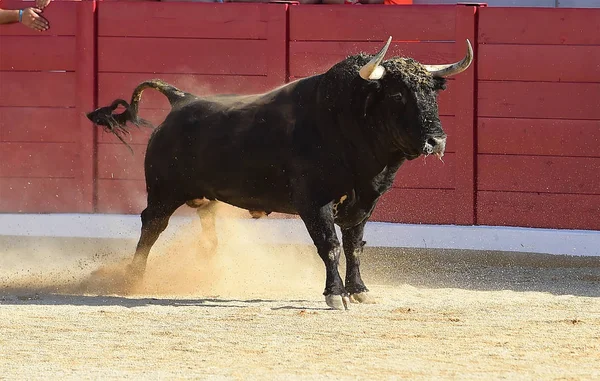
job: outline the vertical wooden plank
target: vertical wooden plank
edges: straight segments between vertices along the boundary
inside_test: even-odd
[[[80,147],[78,155],[79,164],[76,168],[76,178],[81,195],[81,201],[78,207],[79,212],[94,212],[94,192],[96,179],[95,162],[95,146],[97,133],[86,116],[86,113],[96,108],[96,88],[97,84],[96,71],[96,0],[88,0],[77,3],[77,23],[76,46],[77,63],[76,72],[76,108],[78,115],[79,141]]]
[[[267,34],[267,44],[266,48],[267,60],[267,81],[270,87],[280,86],[286,82],[287,60],[288,37],[287,34],[287,22],[288,4],[266,4],[266,11],[268,15]]]
[[[453,83],[455,94],[455,135],[448,138],[455,140],[456,153],[455,178],[455,199],[450,201],[460,206],[456,208],[456,224],[463,225],[472,225],[476,223],[476,190],[475,167],[476,163],[475,146],[475,134],[476,128],[475,117],[475,97],[476,50],[477,46],[476,35],[476,20],[478,7],[456,5],[456,34],[455,40],[457,60],[462,59],[466,51],[466,42],[468,38],[474,49],[474,61],[466,71],[458,75]]]

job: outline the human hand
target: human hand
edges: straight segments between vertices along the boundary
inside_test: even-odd
[[[24,8],[22,14],[21,23],[30,28],[41,32],[47,30],[49,27],[48,21],[40,15],[42,9],[34,8]]]
[[[36,7],[39,9],[43,9],[44,8],[49,4],[51,0],[35,0]]]

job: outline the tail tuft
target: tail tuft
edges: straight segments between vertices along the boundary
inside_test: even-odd
[[[113,134],[123,143],[127,146],[131,153],[133,153],[133,151],[129,144],[125,141],[124,137],[131,134],[127,125],[128,121],[138,127],[143,126],[143,127],[154,128],[154,127],[150,122],[135,115],[131,111],[130,105],[125,101],[121,99],[117,99],[108,106],[99,108],[87,114],[87,118],[91,120],[95,125],[102,126],[105,131]],[[112,112],[120,106],[123,106],[126,110],[117,114]]]
[[[148,121],[138,117],[138,110],[141,99],[142,93],[145,89],[150,88],[157,90],[167,97],[172,108],[198,98],[192,94],[184,92],[173,86],[165,82],[158,79],[154,79],[143,82],[136,87],[133,92],[130,104],[121,99],[114,100],[111,105],[97,109],[87,114],[87,116],[95,125],[102,126],[105,131],[112,133],[122,142],[127,146],[132,153],[134,152],[123,137],[130,134],[126,123],[131,123],[138,127],[142,126],[153,128],[155,127]],[[112,112],[120,106],[123,106],[126,110],[118,114]]]

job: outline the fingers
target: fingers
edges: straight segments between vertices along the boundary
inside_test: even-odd
[[[42,31],[46,31],[48,28],[48,24],[46,20],[40,17],[37,17],[39,18],[33,19],[29,24],[25,24],[29,27],[33,29],[41,32]]]
[[[35,1],[36,7],[37,7],[41,9],[45,8],[50,2],[50,0],[37,0]]]
[[[23,13],[22,23],[30,28],[41,32],[47,30],[49,27],[48,21],[38,14],[41,13],[41,10],[37,8],[26,8]]]

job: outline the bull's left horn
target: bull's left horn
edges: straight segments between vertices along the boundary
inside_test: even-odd
[[[385,70],[380,64],[383,60],[393,38],[390,36],[383,48],[366,64],[360,69],[359,73],[361,77],[366,80],[380,79],[384,75]]]
[[[473,50],[470,42],[467,38],[467,52],[464,58],[460,61],[452,64],[434,65],[424,65],[427,70],[434,76],[441,77],[446,77],[458,74],[464,71],[469,67],[473,60]]]

